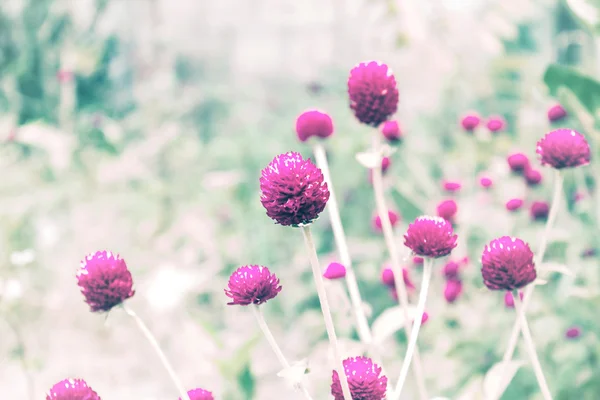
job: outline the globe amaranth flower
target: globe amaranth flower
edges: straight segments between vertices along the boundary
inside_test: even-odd
[[[388,218],[393,229],[395,227],[400,220],[400,216],[397,212],[390,210],[388,210]],[[377,215],[373,217],[372,224],[373,230],[378,233],[381,233],[383,229],[382,226],[382,221],[380,216],[378,215]]]
[[[541,183],[543,177],[540,171],[536,170],[531,167],[527,167],[524,172],[523,175],[528,186],[535,186]]]
[[[260,305],[271,299],[275,298],[282,289],[280,282],[276,275],[271,273],[267,267],[258,265],[247,265],[239,268],[232,273],[229,279],[228,285],[224,293],[233,300],[227,305],[242,305],[244,306],[252,304]]]
[[[382,400],[386,398],[387,381],[387,377],[381,374],[382,369],[369,358],[360,356],[349,358],[343,361],[344,368],[351,394],[353,400]],[[344,400],[339,376],[337,371],[333,370],[331,392],[335,400]]]
[[[487,121],[486,126],[487,128],[490,132],[495,133],[500,131],[504,129],[506,125],[506,122],[502,116],[490,116]]]
[[[534,201],[531,205],[530,210],[530,214],[533,220],[539,221],[543,221],[547,220],[549,212],[549,206],[547,202],[541,201]]]
[[[400,128],[399,122],[395,120],[385,121],[382,126],[381,130],[383,135],[388,142],[393,143],[397,143],[401,141],[402,137],[402,132]]]
[[[436,258],[446,256],[457,246],[457,237],[454,233],[451,223],[441,217],[421,216],[409,225],[408,229],[404,236],[404,244],[412,250],[417,256]]]
[[[522,240],[517,238],[504,236],[493,240],[486,246],[483,252],[481,261],[482,265],[482,275],[484,284],[491,290],[513,290],[522,288],[536,279],[536,272],[533,259],[533,254],[528,244]]]
[[[563,119],[567,116],[567,113],[563,106],[559,104],[556,104],[549,108],[547,114],[548,120],[551,122],[555,122],[559,121]]]
[[[135,294],[132,276],[125,262],[120,256],[107,251],[98,251],[85,257],[76,275],[80,289],[85,298],[85,302],[90,306],[91,311],[96,312],[104,312],[110,310]]]
[[[514,212],[520,209],[523,205],[523,200],[518,198],[514,198],[507,201],[507,202],[505,206],[508,211]]]
[[[333,280],[342,278],[346,276],[346,270],[345,266],[340,263],[335,262],[331,262],[328,266],[323,274],[323,276],[327,279]]]
[[[507,162],[511,171],[518,173],[522,173],[528,168],[530,163],[529,158],[525,154],[521,153],[513,153],[507,157]]]
[[[395,287],[395,283],[393,270],[389,267],[384,267],[381,276],[382,283],[387,286],[393,288]],[[410,277],[409,272],[407,268],[402,268],[403,280],[405,284],[408,289],[414,289],[415,287]]]
[[[468,113],[461,118],[461,125],[464,130],[468,132],[472,132],[478,127],[481,122],[481,118],[475,113]]]
[[[46,396],[46,400],[101,400],[98,394],[91,388],[87,384],[83,379],[65,379],[52,386]]]
[[[285,226],[297,226],[310,223],[324,210],[330,194],[322,173],[309,159],[304,160],[298,152],[289,152],[276,156],[267,167],[262,170],[260,181],[261,196],[260,200],[266,211],[267,215],[278,223]]]
[[[449,279],[446,283],[444,290],[444,296],[445,300],[449,303],[454,303],[462,293],[463,287],[461,280],[457,279]]]
[[[511,291],[507,291],[505,294],[504,299],[504,301],[506,308],[514,308],[514,299],[513,295]],[[523,298],[523,293],[524,292],[520,291],[519,294],[520,299],[522,300]]]
[[[440,217],[446,220],[451,221],[457,213],[458,209],[457,203],[452,199],[447,199],[449,200],[444,200],[439,203],[436,208],[437,214]]]
[[[550,132],[537,142],[536,152],[541,158],[542,165],[549,165],[554,168],[558,169],[569,168],[585,165],[590,162],[590,147],[585,137],[580,133],[570,129],[559,129]]]
[[[213,393],[204,389],[199,388],[188,391],[187,393],[189,397],[189,400],[214,400]],[[180,397],[179,400],[183,400]]]
[[[328,114],[315,110],[309,110],[301,114],[296,121],[296,132],[299,140],[303,142],[314,136],[324,138],[331,136],[333,133],[333,123],[331,118]]]
[[[568,328],[565,333],[565,337],[568,339],[575,339],[581,336],[581,328],[577,326],[573,326],[569,328]]]
[[[452,193],[458,192],[461,189],[462,185],[460,182],[456,181],[444,180],[442,185],[444,190],[447,192]]]
[[[396,112],[399,98],[396,81],[394,76],[386,64],[382,64],[371,60],[370,62],[360,63],[351,70],[348,82],[348,90],[350,102],[350,107],[353,111],[356,117],[361,123],[376,127],[378,126]]]
[[[493,182],[491,178],[487,176],[481,176],[479,182],[481,187],[486,188],[486,189],[492,186]]]

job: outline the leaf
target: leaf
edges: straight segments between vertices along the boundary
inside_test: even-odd
[[[548,263],[543,263],[540,268],[542,271],[555,272],[574,277],[575,273],[567,266],[563,264],[550,262],[546,262]]]
[[[290,387],[294,388],[300,383],[301,383],[304,376],[308,370],[308,359],[303,359],[294,363],[289,367],[282,370],[277,373],[277,376],[283,378]]]
[[[381,343],[392,335],[397,331],[404,328],[404,312],[401,306],[396,306],[387,309],[374,321],[372,327],[373,341],[376,343]],[[416,307],[410,306],[408,310],[408,314],[411,321],[415,318]]]
[[[551,64],[546,70],[544,74],[544,81],[549,90],[551,95],[557,96],[559,89],[564,86],[571,90],[575,96],[587,110],[590,114],[594,115],[596,110],[600,107],[600,83],[592,78],[582,74],[575,69],[558,65],[559,64]]]
[[[381,155],[375,152],[364,152],[356,154],[356,160],[362,165],[367,168],[371,169],[376,168],[379,163],[381,163]]]
[[[499,398],[501,394],[505,391],[511,381],[517,372],[519,368],[525,364],[523,361],[513,360],[505,363],[501,361],[492,366],[485,376],[483,382],[483,389],[485,398],[496,396],[495,398]]]
[[[256,381],[254,377],[250,368],[250,363],[245,363],[242,368],[237,377],[237,381],[246,399],[250,399],[254,398],[255,392]]]

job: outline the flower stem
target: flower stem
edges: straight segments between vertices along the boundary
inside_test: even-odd
[[[517,316],[521,321],[522,330],[526,348],[530,358],[535,375],[543,396],[545,400],[552,400],[552,398],[536,352],[535,345],[533,341],[523,308],[523,304],[520,298],[517,289],[513,293],[514,302]]]
[[[408,310],[409,304],[407,289],[403,277],[402,269],[391,223],[388,217],[388,208],[386,204],[383,186],[383,179],[381,167],[381,162],[379,162],[372,170],[374,194],[377,212],[381,220],[382,230],[384,238],[391,262],[395,287],[398,293],[398,300],[404,315],[404,329],[409,341],[411,338],[411,322]],[[413,370],[419,394],[421,400],[428,400],[428,396],[418,347],[415,346],[413,360]],[[379,132],[376,130],[373,143],[373,151],[380,152],[380,143]]]
[[[176,387],[182,400],[191,400],[183,386],[183,385],[160,347],[159,343],[143,321],[134,311],[124,304],[122,304],[122,308],[127,314],[133,318],[140,330],[149,342],[167,371],[172,381]]]
[[[346,274],[345,278],[352,305],[352,309],[356,320],[358,333],[362,342],[368,346],[372,344],[372,336],[364,310],[355,273],[352,266],[351,258],[347,242],[340,215],[339,209],[332,182],[325,150],[321,143],[316,143],[313,149],[317,165],[322,171],[325,180],[328,186],[330,195],[327,205],[329,213],[331,225],[341,261],[346,269]]]
[[[257,320],[259,325],[269,344],[274,352],[280,363],[284,369],[289,369],[290,365],[276,341],[274,337],[267,324],[261,309],[259,305],[252,305],[251,308]],[[307,390],[301,382],[297,382],[295,387],[302,392],[307,399],[312,400],[310,395]]]
[[[433,258],[426,257],[424,261],[424,266],[423,279],[420,291],[415,318],[413,325],[407,350],[402,366],[399,379],[394,392],[393,399],[399,400],[401,395],[411,362],[417,348],[417,340],[421,325],[425,307],[426,300],[432,273],[433,262]]]
[[[328,301],[324,283],[310,227],[311,226],[302,226],[302,230],[306,246],[309,256],[313,274],[323,316],[330,344],[333,348],[336,367],[340,381],[343,394],[344,400],[352,400],[351,394],[344,368],[343,361],[334,327],[332,316]]]

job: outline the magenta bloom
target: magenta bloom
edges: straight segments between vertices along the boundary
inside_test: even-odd
[[[417,218],[414,222],[410,224],[404,238],[404,244],[408,247],[416,254],[423,257],[429,257],[436,258],[448,255],[457,245],[457,237],[454,233],[451,223],[440,217],[422,216]]]
[[[517,238],[504,236],[493,240],[485,247],[482,256],[482,274],[484,284],[491,290],[513,290],[522,288],[536,279],[536,272],[533,259],[533,254],[528,244],[522,240]]]
[[[199,388],[188,391],[187,393],[190,398],[190,400],[214,400],[212,393],[206,390]],[[180,397],[179,400],[183,400]]]
[[[567,331],[565,333],[565,337],[568,339],[574,339],[578,338],[581,334],[581,330],[579,327],[575,326],[568,328]]]
[[[267,301],[276,297],[282,288],[279,280],[276,275],[271,273],[267,267],[256,265],[248,265],[239,268],[233,272],[229,279],[228,286],[224,293],[233,300],[227,305],[246,305],[255,304],[259,305]]]
[[[351,395],[353,400],[382,400],[386,398],[387,381],[387,377],[381,374],[382,369],[369,358],[360,356],[349,358],[343,361],[344,368],[350,389]],[[331,394],[333,395],[335,400],[342,400],[344,399],[338,372],[334,370],[332,376]]]
[[[450,199],[449,200],[445,200],[439,203],[436,208],[438,216],[446,220],[451,221],[456,214],[458,209],[457,203],[454,200]]]
[[[462,186],[460,182],[455,181],[451,181],[445,180],[443,183],[443,187],[446,192],[455,193],[453,192],[458,192],[461,188]]]
[[[429,317],[428,313],[426,312],[424,312],[421,320],[421,325],[423,326],[428,321]]]
[[[261,202],[266,210],[267,215],[278,223],[285,226],[298,226],[302,224],[308,224],[317,218],[320,213],[324,210],[330,194],[322,173],[309,159],[304,160],[299,153],[289,152],[276,156],[273,160],[261,173],[260,183],[261,193]]]
[[[81,265],[76,275],[80,289],[85,298],[85,302],[89,305],[92,312],[99,312],[108,311],[134,295],[132,276],[124,260],[119,256],[107,251],[97,251],[96,253],[86,256]]]
[[[97,393],[89,387],[85,381],[81,379],[66,379],[59,382],[52,386],[46,396],[46,400],[101,400]]]
[[[548,109],[547,115],[550,122],[555,122],[559,121],[563,119],[567,116],[567,113],[563,106],[559,104],[556,104]]]
[[[448,303],[454,303],[458,298],[462,292],[463,287],[461,281],[457,279],[449,279],[446,283],[444,290],[444,297]]]
[[[580,133],[570,129],[558,129],[546,134],[543,138],[538,141],[536,151],[541,158],[542,165],[549,165],[554,168],[559,169],[575,167],[583,165],[587,165],[590,161],[590,146],[584,136]]]
[[[389,209],[388,213],[388,217],[391,224],[392,228],[396,226],[396,225],[400,220],[400,215],[397,213]],[[382,231],[382,222],[381,217],[378,215],[373,218],[372,226],[373,225],[374,232],[381,233]]]
[[[549,206],[547,202],[541,201],[537,201],[533,202],[530,208],[530,214],[533,220],[537,220],[544,221],[548,218],[549,210]]]
[[[350,107],[353,111],[356,117],[361,123],[376,127],[378,126],[396,112],[399,96],[395,78],[388,66],[374,61],[364,63],[360,63],[351,70],[348,82],[348,90],[350,102]]]
[[[381,167],[382,173],[388,172],[387,171],[391,165],[391,161],[389,157],[384,157],[382,158]]]
[[[346,270],[345,266],[341,264],[336,262],[333,262],[328,265],[323,275],[326,279],[330,279],[331,280],[343,278],[346,276]]]
[[[454,261],[449,261],[444,265],[443,272],[444,277],[449,280],[456,279],[458,279],[459,275],[460,268],[460,264]]]
[[[398,121],[393,120],[391,121],[387,121],[383,123],[381,130],[384,136],[388,142],[392,143],[396,143],[402,140],[402,132],[399,125]]]
[[[488,188],[492,186],[493,183],[491,178],[490,178],[486,176],[482,176],[479,181],[480,185],[484,188]]]
[[[516,198],[509,200],[505,205],[507,210],[513,212],[519,210],[523,205],[523,200],[521,199]]]
[[[506,125],[506,122],[502,116],[492,116],[488,118],[486,125],[487,129],[493,133],[494,133],[498,132],[504,129]]]
[[[529,167],[527,168],[526,168],[523,175],[527,184],[530,186],[535,186],[541,183],[542,179],[542,175],[541,172],[530,167]]]
[[[395,283],[393,271],[390,267],[385,267],[382,272],[381,279],[385,286],[395,288]],[[408,289],[414,289],[415,287],[411,279],[410,280],[409,272],[406,268],[402,268],[403,280],[405,284]]]
[[[464,115],[461,119],[461,125],[464,130],[468,132],[472,132],[477,128],[481,121],[481,118],[475,113],[471,113]]]
[[[505,306],[508,308],[514,308],[514,299],[513,295],[511,291],[507,291],[505,294],[504,298]],[[519,296],[522,301],[523,298],[523,292],[519,292]]]
[[[314,136],[324,138],[331,136],[333,133],[333,123],[331,118],[328,114],[315,110],[311,110],[303,113],[296,119],[296,132],[299,139],[303,142]]]
[[[526,170],[529,166],[530,162],[528,158],[525,154],[521,153],[513,153],[507,157],[507,161],[509,166],[512,171],[517,173],[521,173]]]

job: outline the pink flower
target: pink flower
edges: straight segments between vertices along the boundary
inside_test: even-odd
[[[387,380],[387,376],[381,375],[382,369],[369,358],[360,356],[349,358],[343,361],[344,371],[347,378],[351,394],[353,400],[382,400],[386,398]],[[332,376],[331,393],[335,400],[344,400],[338,372],[334,370]]]
[[[384,284],[389,287],[395,287],[395,283],[393,271],[390,267],[385,267],[382,272],[381,279]],[[415,287],[411,279],[410,280],[409,272],[406,268],[402,268],[403,280],[405,284],[408,289],[414,289]]]
[[[558,129],[546,134],[543,138],[538,141],[536,151],[540,155],[542,165],[549,165],[554,168],[559,169],[575,167],[583,165],[587,165],[590,161],[590,147],[584,136],[580,133],[570,129]]]
[[[484,284],[491,290],[504,290],[508,291],[522,288],[536,279],[536,272],[533,259],[533,254],[528,244],[520,239],[508,236],[505,236],[492,240],[485,248],[482,255],[482,274]]]
[[[579,327],[575,326],[568,328],[567,331],[565,333],[565,337],[568,339],[574,339],[578,338],[581,334],[581,330]]]
[[[541,201],[534,201],[531,206],[530,209],[530,214],[532,218],[532,219],[537,221],[539,220],[543,221],[547,220],[549,212],[549,206],[547,202]]]
[[[560,104],[556,104],[549,108],[547,114],[548,118],[550,122],[555,122],[559,121],[563,119],[567,116],[567,113],[565,109]]]
[[[424,261],[424,258],[419,256],[414,256],[413,259],[413,264],[418,265],[423,265]]]
[[[249,265],[240,267],[232,273],[229,279],[228,286],[225,290],[225,294],[234,301],[227,303],[229,305],[245,305],[255,304],[260,305],[271,299],[275,298],[282,289],[280,282],[276,275],[271,273],[267,267],[256,265]]]
[[[423,326],[428,321],[429,317],[428,313],[426,312],[424,312],[421,320],[421,325]]]
[[[535,186],[541,183],[542,179],[542,175],[541,172],[530,167],[526,168],[523,175],[528,186]]]
[[[370,62],[360,63],[351,70],[348,82],[348,90],[350,101],[350,107],[353,111],[356,117],[361,123],[376,127],[378,126],[396,112],[399,98],[396,82],[395,78],[388,66],[371,60]]]
[[[509,166],[512,171],[517,173],[521,173],[526,170],[529,166],[530,162],[528,158],[525,154],[521,153],[513,153],[507,157],[507,161]]]
[[[505,294],[504,298],[505,306],[508,308],[514,308],[514,299],[513,295],[511,291],[507,291]],[[520,299],[522,300],[523,298],[523,292],[520,291],[519,294]]]
[[[311,110],[303,113],[296,119],[296,132],[299,140],[303,142],[314,136],[324,138],[331,136],[333,133],[333,123],[331,118],[328,114],[315,110]]]
[[[383,123],[381,130],[383,135],[389,143],[396,143],[402,140],[402,132],[399,125],[398,121],[393,120],[391,121],[387,121]]]
[[[400,215],[397,213],[389,209],[388,213],[388,217],[390,222],[392,226],[392,228],[396,226],[396,225],[400,220]],[[378,233],[382,233],[382,221],[379,215],[378,215],[373,218],[373,222],[372,223],[374,231]]]
[[[285,226],[298,226],[302,224],[308,224],[315,220],[324,209],[329,198],[329,191],[321,170],[314,165],[309,159],[304,160],[299,153],[289,152],[276,156],[273,160],[261,173],[260,183],[261,195],[261,202],[266,210],[267,215],[278,223]]]
[[[443,182],[443,187],[446,192],[452,193],[457,192],[460,190],[462,186],[460,182],[454,181],[450,181],[446,180],[444,181]]]
[[[461,125],[464,130],[468,132],[472,132],[477,128],[481,121],[481,118],[475,113],[471,113],[464,115],[461,119]]]
[[[420,216],[409,226],[404,238],[404,244],[412,250],[417,255],[424,257],[429,257],[436,258],[448,255],[457,246],[457,237],[454,233],[451,223],[440,217],[424,216]]]
[[[506,204],[506,209],[509,211],[513,212],[518,210],[522,207],[523,203],[523,201],[522,199],[514,198],[515,199],[510,199]]]
[[[388,172],[387,171],[391,165],[391,161],[389,157],[384,157],[382,158],[381,167],[382,173]]]
[[[214,400],[212,393],[206,390],[199,388],[188,391],[187,393],[190,398],[190,400]],[[179,400],[183,400],[180,397]]]
[[[98,252],[86,256],[76,274],[79,286],[87,304],[89,305],[92,312],[101,312],[108,311],[134,295],[132,276],[124,260],[119,256],[107,251],[96,251]]]
[[[324,273],[323,276],[327,279],[333,280],[343,278],[346,276],[346,270],[345,266],[341,264],[336,262],[333,262],[329,264]]]
[[[491,178],[490,178],[486,176],[482,176],[479,181],[480,185],[484,188],[488,188],[492,186],[493,183]]]
[[[89,387],[85,381],[81,379],[65,379],[52,386],[46,396],[46,400],[101,400],[97,393]]]
[[[487,129],[493,133],[495,133],[504,129],[506,125],[506,122],[502,116],[490,116],[486,124]]]
[[[445,200],[439,203],[436,208],[438,216],[446,220],[451,221],[456,214],[458,209],[457,203],[454,200],[450,199],[449,200]]]
[[[450,280],[454,279],[458,279],[459,275],[460,268],[460,264],[454,261],[450,261],[445,264],[445,265],[443,269],[443,274],[446,279]]]
[[[444,297],[449,304],[455,302],[462,292],[462,281],[455,279],[449,279],[446,283],[444,290]]]

